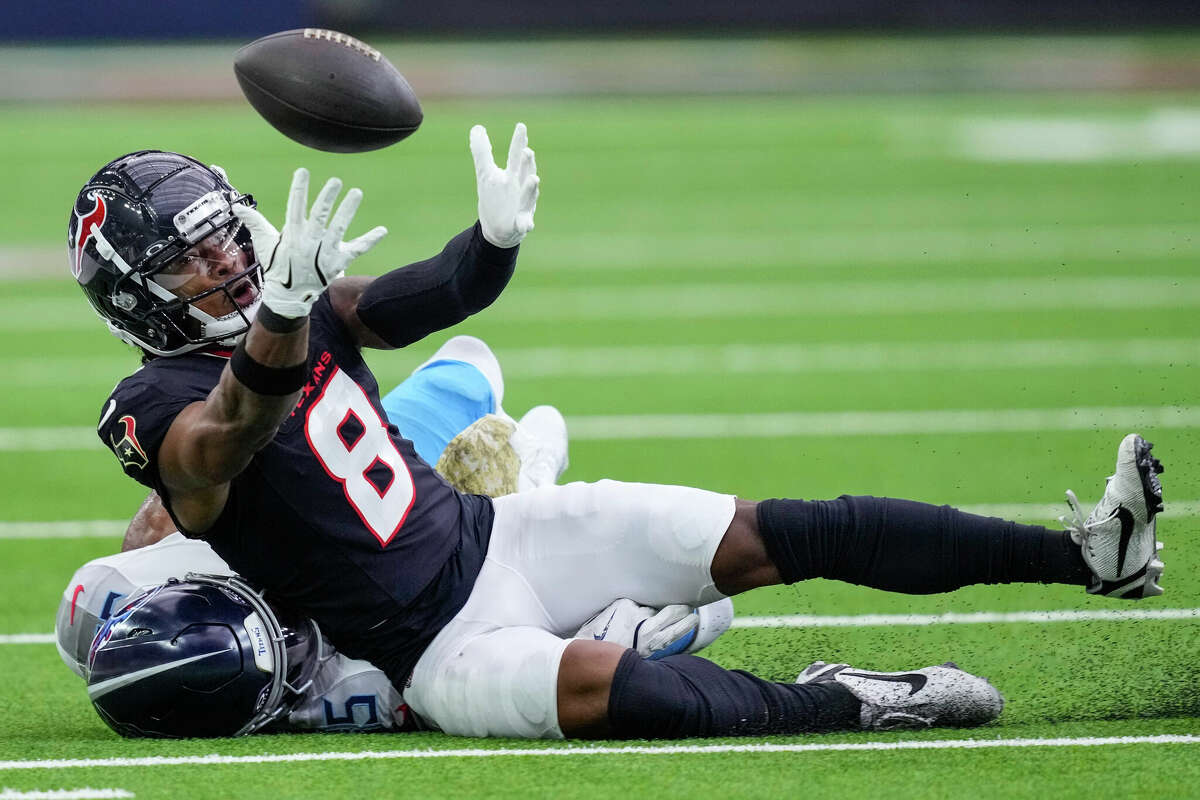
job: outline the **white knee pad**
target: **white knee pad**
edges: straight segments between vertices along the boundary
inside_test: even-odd
[[[404,693],[405,700],[422,719],[448,734],[479,737],[563,738],[557,715],[557,678],[562,654],[569,642],[538,628],[528,627],[492,628],[482,633],[477,626],[452,622],[437,638],[420,660]]]

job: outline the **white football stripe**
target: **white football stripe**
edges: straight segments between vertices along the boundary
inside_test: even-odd
[[[1200,736],[1185,734],[1162,734],[1135,736],[1059,738],[971,739],[917,740],[799,744],[732,744],[644,746],[578,746],[574,744],[495,749],[477,748],[268,754],[238,756],[214,755],[8,761],[0,761],[0,771],[42,769],[251,764],[408,759],[528,757],[563,757],[745,753],[790,753],[1020,748],[1052,747],[1094,747],[1148,744],[1200,744]]]
[[[959,409],[919,411],[788,412],[745,414],[661,414],[574,416],[567,417],[570,439],[577,441],[660,439],[765,438],[785,436],[860,436],[1098,430],[1171,429],[1200,427],[1200,406],[1155,406],[1147,407],[1087,407],[1040,409]],[[103,447],[92,429],[80,427],[0,428],[0,451],[19,452],[97,450]]]
[[[93,700],[137,682],[188,664],[228,652],[228,648],[193,656],[127,673],[102,681],[90,684],[87,688],[89,698]]]

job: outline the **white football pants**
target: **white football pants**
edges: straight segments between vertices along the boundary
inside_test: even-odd
[[[600,481],[547,487],[495,499],[495,519],[485,562],[465,606],[436,636],[418,662],[403,693],[406,701],[424,721],[452,735],[563,738],[557,716],[557,670],[565,647],[581,625],[616,599],[627,597],[642,605],[657,607],[678,603],[699,606],[722,598],[711,577],[712,559],[734,515],[734,497],[686,487]]]

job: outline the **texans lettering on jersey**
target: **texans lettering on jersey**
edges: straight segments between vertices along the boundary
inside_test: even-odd
[[[314,618],[339,651],[380,666],[394,683],[401,686],[429,640],[464,604],[482,564],[493,515],[490,499],[458,493],[415,453],[412,443],[386,422],[375,379],[325,296],[315,305],[310,319],[309,376],[297,405],[270,442],[232,483],[229,499],[215,526],[199,535],[244,578],[270,591],[271,596]],[[231,351],[213,349],[152,360],[117,386],[104,407],[97,432],[129,475],[159,493],[169,511],[172,503],[158,473],[158,451],[173,420],[189,404],[204,400],[217,383]]]

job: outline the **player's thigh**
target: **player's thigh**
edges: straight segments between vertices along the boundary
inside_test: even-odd
[[[659,607],[673,603],[706,604],[722,597],[713,584],[711,561],[734,515],[734,497],[686,487],[602,481],[545,487],[495,500],[496,516],[487,556],[520,574],[545,608],[553,632],[569,635],[591,616],[617,598],[628,597],[644,605]]]
[[[569,641],[537,627],[495,627],[456,618],[442,631],[420,659],[404,692],[404,699],[422,720],[449,734],[481,737],[562,738],[557,709],[557,685],[560,660]]]

